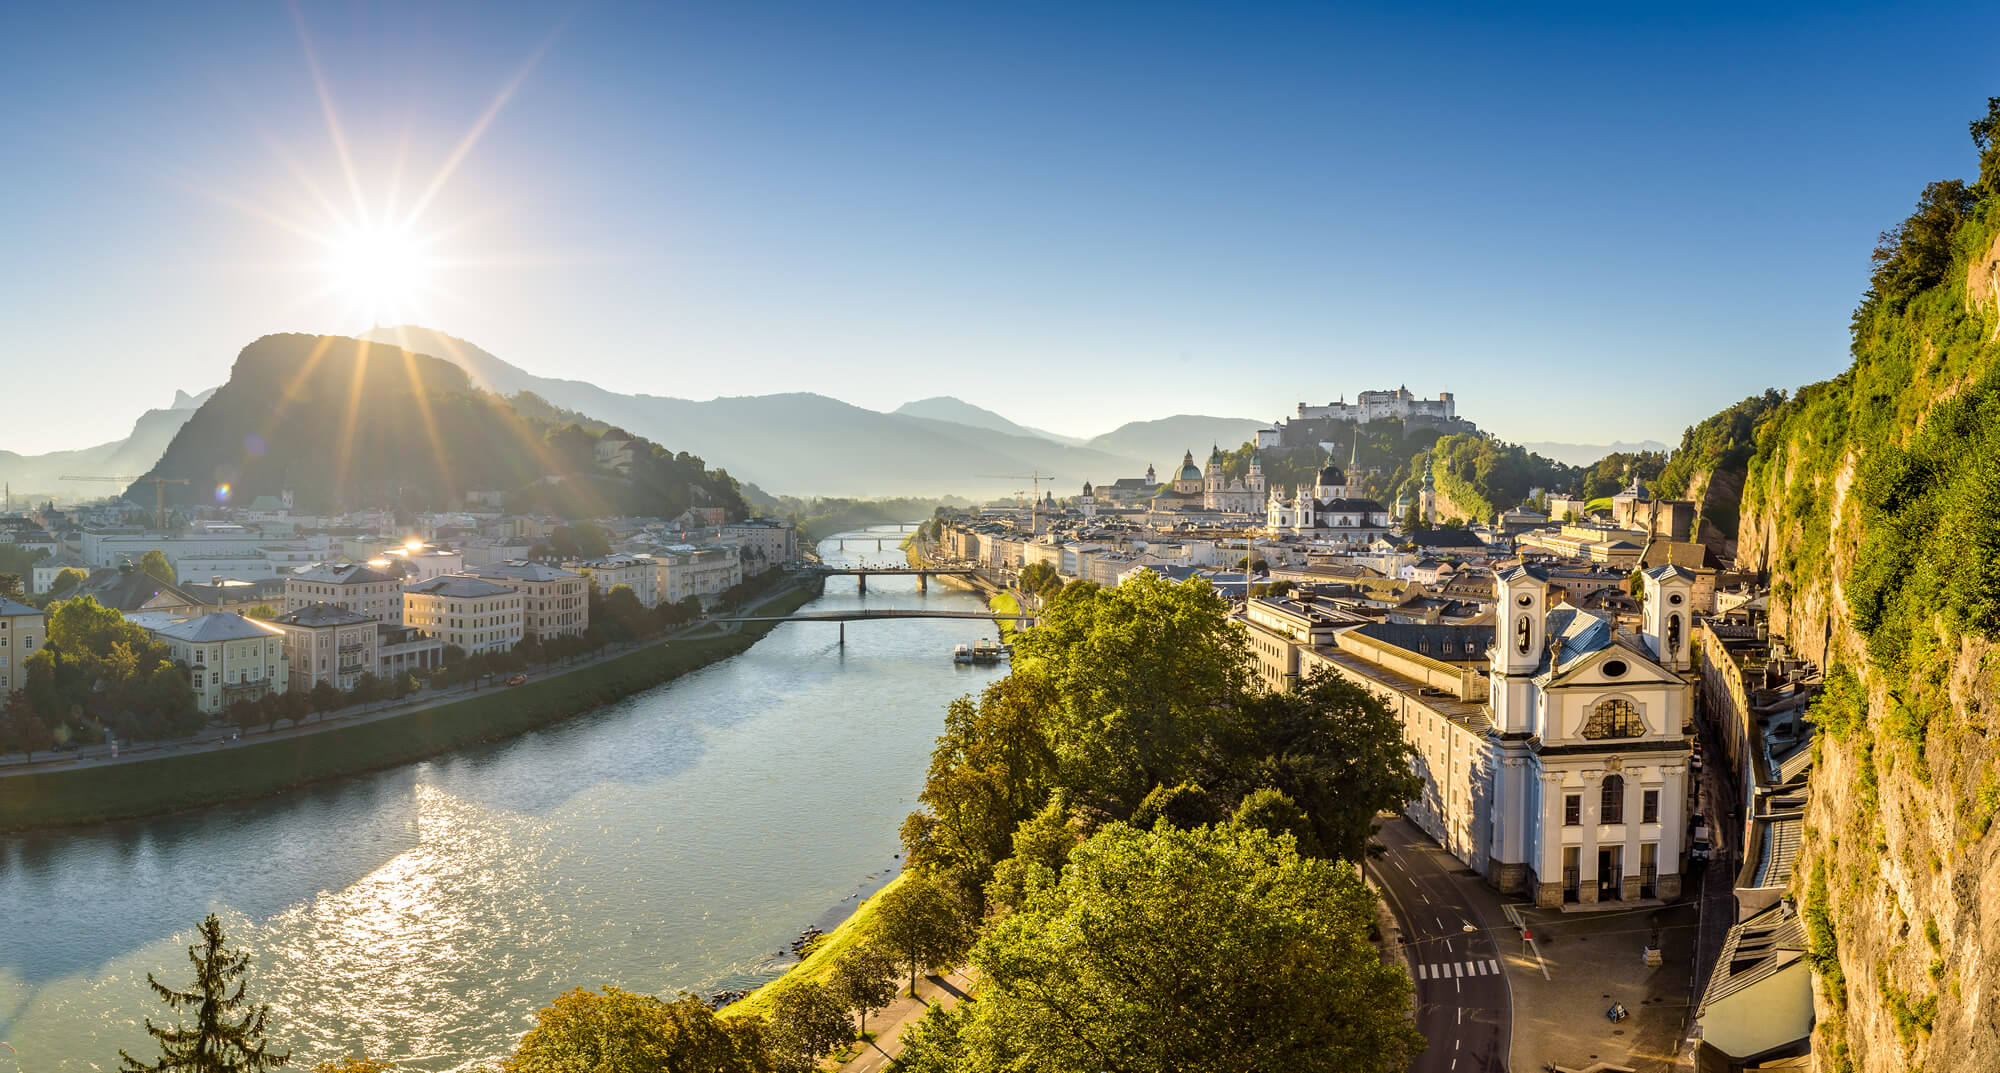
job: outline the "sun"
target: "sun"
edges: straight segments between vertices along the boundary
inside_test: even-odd
[[[330,289],[341,297],[361,318],[376,324],[397,322],[416,312],[434,288],[439,261],[433,250],[433,241],[405,225],[371,224],[345,227],[326,241],[327,253],[322,266]]]

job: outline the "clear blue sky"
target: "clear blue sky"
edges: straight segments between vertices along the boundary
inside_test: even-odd
[[[1675,439],[1684,425],[1766,385],[1791,388],[1838,371],[1873,237],[1908,212],[1924,182],[1973,169],[1966,124],[2000,88],[1993,49],[2000,8],[1598,4],[1482,12],[1134,4],[689,5],[301,4],[246,3],[20,7],[0,43],[0,310],[8,335],[0,448],[36,452],[120,437],[138,411],[222,380],[241,346],[264,332],[365,330],[351,292],[326,293],[325,251],[298,231],[325,234],[353,203],[301,37],[310,42],[365,202],[411,207],[510,82],[516,86],[414,224],[439,263],[410,313],[538,373],[589,379],[612,388],[691,398],[810,389],[883,410],[924,394],[953,393],[1028,423],[1079,435],[1178,411],[1269,417],[1373,386],[1456,391],[1464,414],[1510,440]]]

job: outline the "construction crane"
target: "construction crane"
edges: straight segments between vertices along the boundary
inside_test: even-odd
[[[59,479],[67,481],[83,481],[112,482],[129,485],[149,483],[154,484],[156,495],[156,527],[163,531],[167,528],[164,500],[164,489],[166,485],[173,484],[186,485],[190,483],[189,479],[175,479],[146,476],[99,476],[65,475]]]
[[[1029,480],[1032,485],[1030,536],[1039,535],[1039,508],[1041,500],[1039,484],[1040,480],[1053,480],[1055,475],[1041,474],[1038,470],[1030,474],[1022,475],[1005,475],[983,474],[977,476],[988,479]]]

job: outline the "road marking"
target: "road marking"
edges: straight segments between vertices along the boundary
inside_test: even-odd
[[[1464,1009],[1461,1007],[1457,1009],[1457,1023],[1461,1025],[1463,1024]]]
[[[1501,973],[1501,969],[1496,959],[1489,959],[1488,964],[1493,974],[1498,975]]]
[[[1455,962],[1452,963],[1453,977],[1462,977],[1464,974],[1462,964]]]
[[[1417,970],[1419,980],[1428,979],[1428,971],[1430,966],[1427,964],[1420,964]]]

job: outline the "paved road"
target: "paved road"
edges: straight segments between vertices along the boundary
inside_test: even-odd
[[[1506,1073],[1511,1030],[1511,995],[1499,954],[1479,910],[1461,892],[1460,883],[1478,881],[1451,874],[1464,867],[1400,817],[1383,823],[1379,838],[1387,848],[1387,855],[1368,864],[1368,871],[1384,891],[1389,905],[1403,931],[1404,945],[1416,979],[1417,1025],[1429,1041],[1429,1049],[1413,1063],[1412,1073]]]

